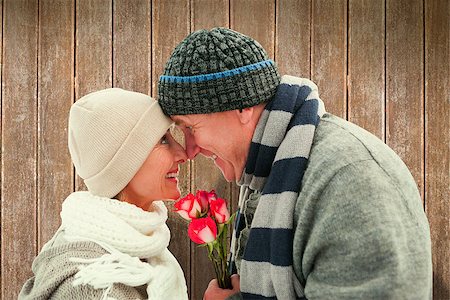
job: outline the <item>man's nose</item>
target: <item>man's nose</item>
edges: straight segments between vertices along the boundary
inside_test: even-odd
[[[185,140],[186,152],[188,159],[193,159],[198,155],[196,154],[200,153],[201,148],[196,144],[194,136],[191,134],[185,134]]]

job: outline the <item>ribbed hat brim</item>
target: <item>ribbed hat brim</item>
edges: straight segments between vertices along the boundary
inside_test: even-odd
[[[159,90],[159,102],[165,114],[170,115],[203,114],[219,112],[250,107],[270,100],[275,93],[280,81],[278,72],[274,64],[268,64],[261,68],[231,76],[199,82],[171,82],[167,80],[160,80],[158,88]]]

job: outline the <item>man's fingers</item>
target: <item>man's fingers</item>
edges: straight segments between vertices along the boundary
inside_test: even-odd
[[[231,277],[231,282],[233,289],[235,289],[239,290],[240,288],[240,276],[236,274],[233,274]]]
[[[217,279],[214,279],[210,281],[208,285],[208,288],[214,286],[218,286],[218,284]]]

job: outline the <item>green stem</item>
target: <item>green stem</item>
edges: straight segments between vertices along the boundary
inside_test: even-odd
[[[213,264],[217,280],[220,288],[227,289],[232,289],[230,275],[227,264],[227,226],[226,225],[218,236],[216,242],[207,245],[208,251],[208,256]]]

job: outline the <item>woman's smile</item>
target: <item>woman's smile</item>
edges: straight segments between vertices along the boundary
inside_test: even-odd
[[[166,175],[165,178],[170,181],[176,183],[178,183],[179,170],[177,167],[177,169],[169,171]]]

